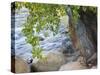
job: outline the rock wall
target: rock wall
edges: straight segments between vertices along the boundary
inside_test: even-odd
[[[84,60],[86,64],[90,64],[90,62],[87,61],[90,59],[96,52],[97,54],[97,13],[95,13],[92,11],[88,9],[88,11],[84,12],[80,6],[79,13],[80,17],[76,25],[73,23],[73,20],[71,15],[70,17],[70,14],[73,15],[69,12],[69,22],[70,32],[71,34],[70,35],[75,49],[80,51],[80,55],[81,55],[86,59]],[[95,55],[96,57],[90,61],[92,62],[92,60],[97,60],[97,55]],[[96,65],[96,62],[98,61],[94,61],[95,64],[92,63],[94,65]]]

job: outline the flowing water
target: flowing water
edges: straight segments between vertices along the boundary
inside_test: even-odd
[[[28,14],[29,16],[28,10],[24,8],[20,9],[22,10],[17,10],[14,16],[13,14],[11,17],[12,22],[11,20],[12,24],[12,30],[11,34],[12,40],[11,38],[12,42],[11,51],[12,55],[20,56],[22,58],[27,61],[28,59],[32,58],[32,54],[31,52],[32,48],[30,44],[28,44],[25,40],[26,37],[24,36],[23,35],[21,31],[23,26],[23,22],[24,24],[27,19]],[[58,32],[56,35],[53,35],[53,32],[50,30],[43,30],[38,34],[36,35],[38,35],[44,40],[40,40],[40,47],[43,48],[44,51],[56,51],[56,50],[58,51],[73,52],[72,49],[72,44],[70,40],[70,38],[68,34],[68,30],[66,26],[68,25],[68,23],[65,25],[66,24],[61,22],[59,27]],[[48,34],[48,35],[46,38],[44,35],[45,32],[49,33]]]

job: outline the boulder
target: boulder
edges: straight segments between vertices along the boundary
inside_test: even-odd
[[[24,60],[19,57],[12,57],[11,62],[11,71],[15,73],[26,73],[30,72],[30,67]]]
[[[34,69],[39,72],[50,71],[55,71],[59,70],[60,66],[64,64],[65,64],[66,60],[65,62],[65,58],[63,54],[59,53],[56,53],[50,52],[45,54],[48,54],[46,55],[46,59],[44,60],[40,59],[42,60],[37,61],[37,62],[32,64],[31,68],[34,72]]]
[[[83,62],[83,58],[81,57],[79,57],[77,61],[66,63],[68,64],[65,64],[62,66],[61,67],[59,70],[59,71],[72,70],[77,70],[86,69],[87,68]]]

